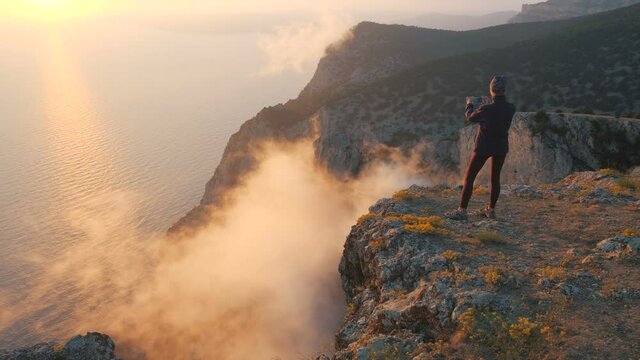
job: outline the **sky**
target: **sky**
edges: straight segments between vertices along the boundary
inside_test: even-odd
[[[108,0],[0,0],[0,14],[23,18],[55,20],[109,14],[162,15],[246,14],[311,13],[321,10],[355,14],[390,13],[416,14],[434,12],[465,14],[481,14],[504,10],[518,10],[524,1],[518,0],[484,0],[475,4],[468,0],[299,0],[295,1],[285,0],[240,0],[236,1],[220,0]]]
[[[405,19],[433,12],[453,14],[482,15],[496,11],[517,10],[521,8],[523,0],[485,0],[474,3],[468,0],[244,0],[83,0],[0,0],[0,25],[8,23],[26,24],[28,28],[33,24],[44,25],[73,23],[77,22],[92,23],[102,18],[113,24],[120,24],[124,18],[169,30],[205,32],[223,34],[255,33],[258,37],[257,44],[267,60],[259,75],[274,75],[289,71],[300,73],[314,68],[327,45],[341,38],[349,28],[361,21],[372,21],[382,23],[396,23]]]
[[[339,1],[333,0],[299,0],[295,1],[285,0],[242,0],[231,2],[224,0],[194,0],[187,2],[176,0],[155,0],[153,6],[148,6],[148,0],[127,0],[118,2],[122,8],[136,9],[138,11],[175,11],[182,12],[205,11],[217,13],[234,12],[303,12],[320,8],[339,8],[354,12],[366,10],[389,11],[412,11],[416,10],[428,12],[432,11],[462,13],[474,13],[478,11],[483,13],[502,10],[518,10],[523,2],[518,0],[485,0],[478,2],[481,6],[470,6],[473,2],[466,0],[343,0]]]

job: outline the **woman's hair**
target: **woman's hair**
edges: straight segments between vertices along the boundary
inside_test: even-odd
[[[490,83],[490,91],[492,95],[498,96],[505,95],[506,89],[506,78],[503,76],[499,76],[499,75],[493,77]]]

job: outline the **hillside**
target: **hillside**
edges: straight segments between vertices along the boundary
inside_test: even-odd
[[[515,11],[501,11],[482,15],[462,15],[435,13],[429,13],[414,17],[396,21],[396,23],[406,25],[426,28],[464,31],[478,29],[505,24],[516,15],[519,13]]]
[[[455,32],[363,23],[354,28],[352,37],[328,49],[311,81],[296,100],[263,110],[254,118],[248,121],[230,139],[220,164],[206,187],[201,204],[172,228],[172,233],[199,223],[214,208],[223,204],[228,190],[240,183],[242,176],[256,168],[255,146],[264,140],[293,141],[316,135],[316,159],[340,176],[354,176],[369,162],[377,159],[378,151],[366,151],[364,146],[377,145],[398,149],[409,155],[421,143],[418,155],[429,172],[441,177],[458,178],[458,130],[464,125],[461,116],[464,96],[486,93],[487,82],[494,73],[501,73],[510,77],[510,99],[522,110],[540,109],[630,115],[640,114],[640,84],[632,79],[640,77],[640,5],[595,15],[547,23],[512,24],[468,32]]]
[[[472,216],[468,222],[444,220],[438,215],[456,206],[460,192],[447,186],[425,187],[413,186],[377,203],[358,220],[347,239],[340,267],[343,288],[347,296],[347,315],[336,335],[336,353],[331,359],[625,359],[637,359],[640,355],[640,274],[637,270],[640,260],[640,200],[640,171],[640,167],[630,176],[609,171],[577,173],[556,184],[533,186],[508,186],[500,202],[497,222]],[[479,209],[488,199],[487,189],[478,189],[471,206]]]
[[[512,18],[509,22],[530,22],[547,21],[568,18],[597,13],[629,6],[640,2],[639,0],[548,0],[548,1],[532,4],[523,4],[521,12]]]
[[[497,49],[526,40],[544,37],[576,25],[579,21],[573,19],[542,24],[510,24],[469,31],[449,31],[399,25],[386,25],[369,22],[362,22],[349,31],[344,38],[327,47],[326,53],[320,60],[316,71],[309,83],[302,91],[297,99],[285,104],[287,108],[295,104],[320,105],[332,99],[338,98],[363,86],[391,77],[416,66],[457,55],[473,53],[489,49]]]
[[[640,84],[631,79],[640,78],[640,48],[629,44],[640,44],[640,5],[625,10],[582,18],[580,22],[558,34],[544,38],[526,41],[500,49],[453,57],[428,63],[391,78],[382,80],[348,96],[336,100],[324,106],[320,115],[322,124],[336,124],[318,137],[316,144],[320,161],[330,168],[355,175],[377,152],[367,150],[372,142],[399,149],[408,154],[420,144],[429,145],[419,153],[425,164],[441,173],[449,170],[457,173],[458,155],[450,149],[457,147],[459,137],[458,131],[464,124],[461,114],[464,108],[463,98],[470,94],[485,94],[488,81],[494,73],[503,73],[510,79],[509,100],[515,103],[520,110],[545,109],[549,112],[594,112],[605,114],[622,114],[628,117],[640,115]],[[359,163],[341,163],[338,146],[351,153],[350,159],[359,158]]]

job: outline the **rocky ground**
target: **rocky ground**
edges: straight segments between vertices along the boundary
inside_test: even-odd
[[[77,336],[69,340],[66,344],[55,341],[52,341],[14,350],[0,350],[0,359],[3,360],[117,360],[115,353],[115,343],[106,335],[98,333],[88,333],[84,336]]]
[[[413,186],[377,203],[354,226],[346,242],[340,271],[348,302],[348,314],[336,337],[337,359],[640,359],[640,232],[640,170],[624,175],[612,170],[574,174],[556,184],[507,186],[499,204],[497,221],[471,216],[465,223],[443,219],[441,214],[456,207],[461,191],[444,186],[426,188]],[[470,209],[479,208],[488,201],[488,190],[477,188]]]

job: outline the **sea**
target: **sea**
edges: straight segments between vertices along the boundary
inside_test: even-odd
[[[229,137],[264,106],[277,104],[295,97],[312,76],[313,67],[265,74],[262,70],[268,60],[258,44],[260,33],[253,31],[224,31],[192,30],[128,18],[115,21],[89,21],[66,24],[28,24],[12,21],[0,22],[0,295],[0,304],[16,306],[27,298],[43,272],[56,265],[48,262],[87,237],[106,230],[93,227],[91,221],[124,206],[124,215],[140,232],[162,233],[200,201],[206,181],[213,175]],[[0,349],[46,340],[47,326],[63,319],[67,310],[51,305],[29,318],[0,327]],[[0,309],[0,325],[10,316]],[[33,333],[34,322],[42,329],[40,333]],[[60,288],[60,297],[69,290]]]

